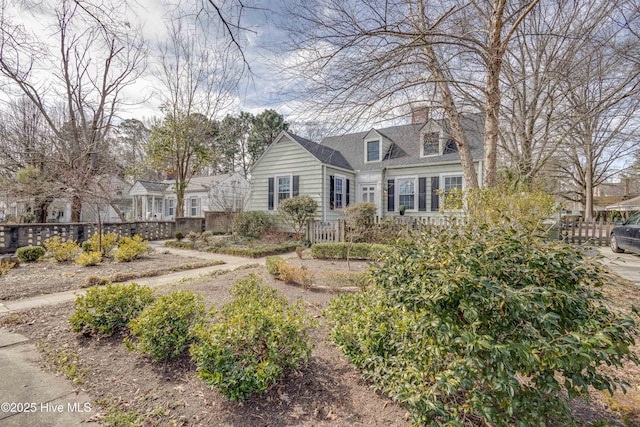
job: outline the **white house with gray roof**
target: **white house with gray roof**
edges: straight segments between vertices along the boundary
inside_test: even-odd
[[[440,215],[440,194],[454,188],[465,188],[463,171],[455,141],[451,138],[446,121],[428,120],[425,122],[396,126],[326,138],[319,144],[285,131],[281,133],[254,165],[251,171],[251,195],[247,209],[255,211],[275,211],[280,200],[297,195],[309,195],[319,203],[316,218],[325,221],[341,218],[341,210],[349,204],[362,201],[376,204],[378,216],[383,217],[400,214],[400,206],[404,206],[406,215],[414,216]],[[462,125],[469,143],[480,185],[482,185],[482,149],[483,121],[479,115],[462,116]]]
[[[192,177],[185,189],[184,198],[184,217],[203,217],[205,211],[224,212],[235,212],[243,210],[246,204],[249,192],[249,183],[239,172],[218,175]],[[133,218],[137,220],[175,220],[177,197],[175,191],[175,180],[168,179],[161,182],[155,182],[140,180],[136,181],[129,192],[129,196],[133,198]]]

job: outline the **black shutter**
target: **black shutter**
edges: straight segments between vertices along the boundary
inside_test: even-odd
[[[439,186],[439,177],[431,177],[431,211],[438,211],[439,209],[439,198],[438,194]]]
[[[294,197],[299,195],[299,176],[293,176],[292,189],[293,190],[292,195]]]
[[[426,178],[423,177],[418,179],[419,184],[418,193],[418,210],[421,211],[426,211]]]
[[[268,210],[274,210],[274,179],[275,178],[272,177],[268,178]]]
[[[333,175],[330,175],[330,196],[329,198],[330,210],[333,210],[334,208],[334,183],[335,179]]]
[[[350,180],[348,179],[346,179],[346,202],[345,207],[349,205],[350,203]]]
[[[395,180],[391,179],[387,181],[387,211],[390,212],[394,212],[395,210],[395,206],[394,185],[394,181]]]

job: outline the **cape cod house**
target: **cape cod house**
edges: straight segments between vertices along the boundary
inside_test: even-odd
[[[455,142],[450,135],[446,121],[428,120],[422,122],[384,128],[326,138],[319,144],[286,131],[281,133],[254,165],[251,171],[251,195],[247,210],[260,211],[275,211],[280,200],[297,195],[309,195],[317,201],[319,206],[316,219],[327,221],[340,218],[342,209],[352,203],[363,201],[375,203],[379,217],[397,215],[403,209],[408,216],[440,215],[440,190],[446,191],[456,188],[463,189],[465,185],[462,166]],[[470,145],[475,168],[482,186],[482,151],[483,121],[479,115],[462,116],[463,129]]]

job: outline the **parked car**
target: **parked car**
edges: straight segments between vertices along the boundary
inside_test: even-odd
[[[627,251],[640,254],[640,211],[630,216],[628,220],[625,221],[613,228],[610,234],[610,247],[613,252],[619,253]]]

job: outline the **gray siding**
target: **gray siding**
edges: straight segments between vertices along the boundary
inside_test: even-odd
[[[342,210],[330,210],[330,175],[338,175],[350,180],[350,193],[351,195],[350,204],[356,203],[356,183],[355,174],[327,166],[326,168],[325,195],[324,205],[325,219],[326,221],[330,221],[343,218]]]
[[[315,199],[320,207],[320,195],[321,191],[322,167],[321,162],[297,143],[284,135],[281,139],[274,143],[262,157],[251,172],[251,196],[246,210],[255,211],[275,212],[268,210],[268,178],[283,175],[299,175],[299,195],[308,195]],[[317,215],[318,219],[322,215],[319,208]]]
[[[387,180],[405,177],[426,177],[426,198],[427,214],[431,213],[430,207],[431,205],[431,177],[438,177],[456,175],[463,176],[463,169],[461,164],[445,164],[439,165],[438,164],[425,166],[387,169],[383,179],[383,191],[382,210],[383,216],[388,216],[397,215],[399,202],[397,202],[398,194],[397,189],[394,195],[396,199],[395,208],[395,213],[387,212],[387,197],[386,192]],[[479,161],[473,164],[479,176],[479,181],[482,183],[480,165]],[[413,215],[424,216],[426,212],[413,212],[407,211],[406,215],[409,216]],[[440,182],[440,190],[444,186],[443,182]],[[466,189],[466,184],[463,184]],[[416,189],[416,195],[418,190]]]

